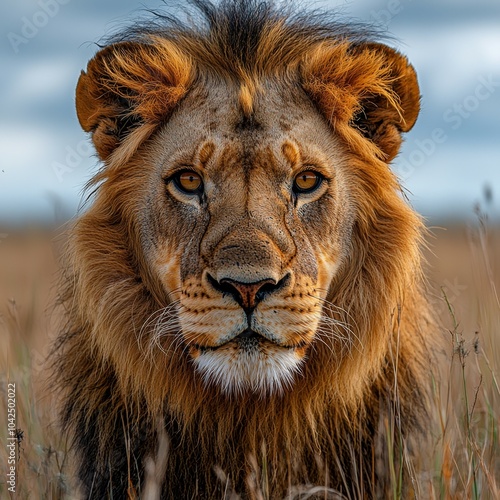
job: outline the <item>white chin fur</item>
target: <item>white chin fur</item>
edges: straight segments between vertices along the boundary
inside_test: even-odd
[[[221,349],[202,352],[194,361],[196,370],[200,373],[207,384],[214,384],[220,387],[225,394],[237,394],[245,392],[251,392],[262,395],[279,393],[293,384],[294,376],[300,369],[303,359],[292,349],[275,348],[268,352],[263,352],[259,349]]]

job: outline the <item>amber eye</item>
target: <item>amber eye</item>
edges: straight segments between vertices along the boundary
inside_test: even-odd
[[[313,191],[318,188],[324,178],[318,173],[310,170],[301,172],[295,177],[293,186],[293,190],[297,193],[309,193]]]
[[[182,171],[174,176],[173,180],[178,188],[185,193],[192,194],[200,192],[203,184],[201,176],[195,172],[191,171]]]

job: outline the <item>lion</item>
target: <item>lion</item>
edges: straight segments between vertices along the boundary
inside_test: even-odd
[[[326,13],[287,10],[261,0],[198,0],[186,20],[165,14],[129,28],[100,48],[78,80],[75,106],[81,127],[89,133],[103,166],[90,182],[91,201],[71,229],[62,296],[67,322],[55,348],[63,430],[72,440],[82,492],[85,498],[142,497],[148,482],[147,464],[154,464],[161,498],[292,498],[306,491],[357,497],[382,497],[395,486],[411,491],[416,444],[428,429],[430,365],[434,332],[422,287],[421,253],[425,225],[407,202],[390,164],[419,113],[420,93],[415,71],[404,55],[377,40],[377,35],[367,28],[341,23]],[[167,438],[168,452],[159,460],[161,436]]]

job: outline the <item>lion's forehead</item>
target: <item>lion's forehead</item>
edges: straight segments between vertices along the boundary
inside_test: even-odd
[[[265,85],[253,98],[252,114],[248,115],[239,101],[238,89],[222,83],[205,90],[205,97],[201,103],[198,93],[188,96],[181,102],[177,111],[161,131],[158,142],[163,150],[164,165],[168,165],[172,159],[195,162],[201,159],[216,159],[216,162],[205,161],[206,169],[228,174],[235,170],[265,167],[267,172],[279,173],[291,169],[293,149],[297,149],[303,159],[312,162],[335,163],[340,159],[342,152],[341,146],[323,118],[305,95],[298,90],[285,91]]]

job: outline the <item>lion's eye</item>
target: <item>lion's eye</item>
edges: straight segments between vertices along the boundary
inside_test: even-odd
[[[202,190],[203,182],[201,176],[195,172],[191,171],[182,171],[173,177],[174,182],[179,189],[185,193],[189,194],[193,194],[198,193]]]
[[[294,192],[299,193],[309,193],[313,191],[318,188],[324,178],[318,173],[311,170],[301,172],[295,177],[293,187]]]

